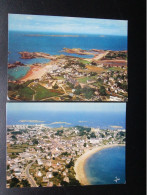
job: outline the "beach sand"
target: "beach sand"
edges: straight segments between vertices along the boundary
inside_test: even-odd
[[[83,185],[92,185],[88,182],[88,178],[87,180],[84,169],[85,164],[88,158],[95,153],[103,149],[108,148],[119,146],[126,146],[123,144],[115,144],[111,145],[107,145],[101,146],[94,148],[91,150],[89,150],[86,152],[76,160],[75,164],[74,169],[76,173],[76,179]]]
[[[45,74],[47,70],[47,66],[42,67],[38,66],[31,66],[30,69],[26,75],[19,80],[25,82],[26,82],[26,81],[35,79],[39,79]]]

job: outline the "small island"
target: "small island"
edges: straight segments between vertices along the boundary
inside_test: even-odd
[[[49,123],[53,125],[54,124],[63,124],[70,125],[72,123],[62,122],[58,121],[60,122],[55,122]]]
[[[18,121],[23,123],[24,122],[37,123],[43,122],[45,121],[33,120],[22,120]]]

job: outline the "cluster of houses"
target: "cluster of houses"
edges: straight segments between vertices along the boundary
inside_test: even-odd
[[[85,136],[79,136],[79,131],[76,127],[68,128],[63,128],[64,133],[60,135],[57,135],[57,130],[54,128],[50,128],[44,125],[14,125],[6,127],[8,128],[7,134],[7,187],[10,187],[10,181],[14,176],[20,180],[29,178],[26,172],[27,166],[33,161],[33,169],[30,168],[29,172],[39,186],[38,180],[42,186],[53,186],[54,184],[60,186],[62,181],[57,182],[56,173],[60,175],[63,181],[69,183],[70,180],[69,173],[67,166],[71,161],[71,160],[76,161],[77,158],[82,155],[85,151],[94,147],[102,145],[107,142],[107,144],[120,143],[124,143],[124,136],[118,136],[119,132],[125,132],[125,130],[119,129],[114,131],[110,130],[101,130],[98,128],[91,128],[91,132],[95,133],[96,138],[88,138]],[[16,147],[22,151],[15,152]],[[27,144],[27,147],[23,148],[23,144]],[[38,141],[34,144],[34,139]],[[13,136],[15,131],[15,139]],[[21,134],[18,132],[22,132]]]
[[[97,90],[95,96],[97,96],[97,99],[101,98],[100,97],[99,91],[96,85],[95,85],[98,81],[98,79],[101,79],[108,95],[111,96],[108,100],[116,99],[116,101],[124,101],[124,98],[127,97],[127,90],[119,86],[118,87],[118,83],[122,84],[125,83],[127,84],[127,70],[123,70],[124,66],[123,65],[122,71],[114,71],[108,70],[101,73],[95,73],[98,75],[92,79],[92,78],[89,77],[91,76],[89,72],[85,71],[81,71],[81,68],[79,64],[78,66],[78,60],[73,58],[73,60],[71,57],[70,61],[70,65],[67,64],[69,63],[68,59],[60,59],[51,62],[51,66],[48,66],[47,72],[45,76],[41,80],[45,81],[45,83],[46,84],[42,85],[48,89],[52,89],[56,84],[65,94],[65,92],[68,87],[69,89],[68,83],[71,83],[73,86],[72,91],[76,86],[80,85],[82,88],[88,86]],[[110,68],[110,65],[103,65],[103,63],[98,63],[97,67],[102,67],[105,69]],[[88,78],[86,83],[79,82],[79,78],[85,78],[83,77],[87,77],[91,78],[89,80]],[[87,70],[86,66],[85,66],[84,70]],[[61,79],[57,78],[61,76]],[[63,90],[63,86],[64,88],[65,90]],[[113,76],[112,74],[113,71]]]

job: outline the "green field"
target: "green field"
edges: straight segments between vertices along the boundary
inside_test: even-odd
[[[64,77],[62,76],[57,76],[53,78],[56,78],[54,79],[60,80],[64,80]]]
[[[10,153],[19,153],[24,152],[26,148],[30,147],[32,147],[27,144],[22,144],[20,145],[14,145],[7,148],[7,152]]]
[[[79,62],[85,64],[90,64],[90,62],[86,60],[80,59]]]
[[[22,84],[20,84],[8,83],[8,88],[9,92],[8,94],[10,99],[14,99],[17,98],[23,100],[32,100],[33,95],[34,93],[34,91],[29,87],[27,86],[33,81],[29,81],[27,82],[26,82]]]
[[[34,92],[33,90],[28,87],[24,87],[24,88],[18,90],[18,95],[20,95],[21,99],[26,100],[32,100],[32,99]]]
[[[60,95],[63,94],[59,92],[59,91],[51,89],[47,89],[44,87],[38,84],[34,86],[31,86],[31,87],[35,92],[35,100],[39,101],[40,100],[51,97]]]
[[[86,84],[87,82],[87,80],[92,80],[90,81],[95,80],[96,80],[96,77],[98,76],[91,76],[87,77],[82,77],[77,79],[79,83],[81,83]]]
[[[76,80],[80,83],[82,83],[86,84],[87,82],[88,79],[89,81],[89,77],[81,77],[83,78],[79,78]]]
[[[105,85],[101,82],[98,81],[92,84],[97,87],[103,86]]]
[[[122,71],[122,68],[120,67],[110,67],[112,68],[108,68],[107,70],[116,71]]]

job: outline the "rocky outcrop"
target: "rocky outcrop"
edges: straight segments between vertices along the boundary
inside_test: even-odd
[[[19,61],[16,61],[16,62],[12,64],[8,63],[8,68],[14,68],[18,66],[24,66],[24,64]]]
[[[20,54],[22,59],[26,59],[39,58],[47,58],[51,55],[49,54],[48,54],[40,52],[29,52],[23,51],[25,52],[19,52],[19,54]]]

